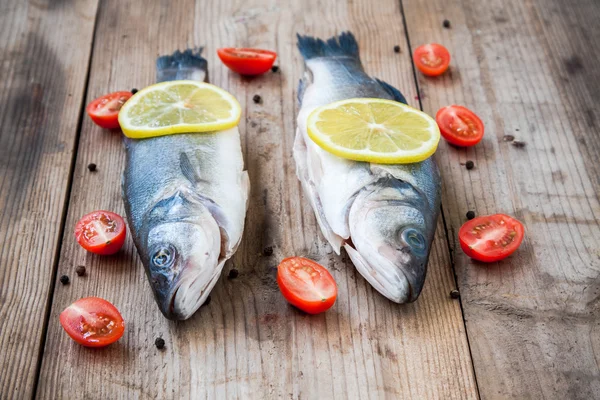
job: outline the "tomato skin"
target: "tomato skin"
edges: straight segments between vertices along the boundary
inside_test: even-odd
[[[104,299],[96,297],[87,297],[76,301],[64,310],[59,317],[62,327],[73,340],[82,345],[88,347],[103,347],[113,343],[120,339],[124,333],[125,327],[124,321],[120,313],[114,305]]]
[[[473,112],[466,107],[455,105],[440,108],[436,114],[436,122],[439,126],[441,135],[450,143],[457,146],[464,147],[472,146],[480,142],[484,135],[484,125],[480,118]]]
[[[417,47],[413,53],[413,60],[418,69],[426,76],[438,76],[444,73],[448,69],[450,61],[450,54],[444,46],[434,43],[427,44]]]
[[[249,48],[222,48],[217,50],[218,56],[225,65],[232,70],[242,75],[252,76],[262,74],[270,70],[276,58],[277,54],[273,51]]]
[[[125,241],[126,235],[126,224],[122,217],[109,211],[99,210],[83,216],[77,223],[75,229],[75,236],[78,243],[86,250],[99,255],[111,255],[117,253],[122,247]]]
[[[493,262],[501,260],[507,257],[516,251],[522,242],[524,235],[524,228],[521,222],[505,214],[496,214],[487,216],[481,216],[468,221],[459,229],[459,241],[462,249],[466,255],[476,260],[484,262]]]
[[[314,261],[301,257],[290,257],[283,260],[278,267],[277,281],[282,294],[286,300],[294,306],[310,314],[317,314],[325,311],[332,307],[336,300],[337,296],[337,284],[329,271]]]
[[[93,121],[102,128],[111,129],[115,129],[120,127],[118,120],[118,113],[122,106],[132,95],[132,93],[128,91],[120,91],[108,94],[95,99],[87,106],[86,111]]]

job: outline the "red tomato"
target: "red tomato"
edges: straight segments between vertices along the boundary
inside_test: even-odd
[[[439,44],[431,43],[433,44],[428,44],[422,45],[416,48],[413,54],[413,59],[417,67],[424,75],[431,76],[438,76],[445,72],[448,68],[450,61],[450,54],[446,48]]]
[[[484,133],[484,125],[480,118],[475,113],[462,106],[452,105],[441,108],[436,115],[436,121],[440,129],[441,134],[449,143],[463,147],[472,146],[478,143],[482,140]]]
[[[119,128],[118,115],[119,111],[123,105],[132,95],[132,93],[128,91],[120,91],[105,95],[94,100],[87,107],[87,112],[94,122],[98,125],[104,128],[111,129]]]
[[[233,71],[243,75],[257,75],[265,73],[272,67],[277,55],[275,52],[266,50],[247,48],[222,48],[217,50],[218,55],[222,62]]]
[[[125,327],[123,318],[117,309],[109,302],[101,298],[95,297],[87,297],[76,301],[64,310],[60,315],[60,323],[69,336],[78,343],[87,347],[103,347],[113,343],[123,336]]]
[[[109,255],[114,254],[120,250],[124,243],[126,235],[126,226],[122,217],[117,214],[107,211],[95,211],[84,216],[77,222],[75,229],[75,236],[78,243],[85,249],[93,253],[101,255]]]
[[[313,261],[302,257],[290,257],[283,260],[278,267],[277,281],[281,291],[286,300],[296,307],[310,314],[315,314],[323,312],[332,307],[335,302],[337,295],[337,286],[333,277],[324,267]]]
[[[494,214],[496,215],[483,216],[475,218],[466,222],[459,230],[459,239],[461,247],[467,256],[483,262],[492,262],[501,260],[515,252],[520,245],[524,237],[524,227],[519,221],[509,216],[502,214]]]

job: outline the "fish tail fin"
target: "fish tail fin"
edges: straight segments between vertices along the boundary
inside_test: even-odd
[[[354,58],[359,60],[359,49],[358,44],[353,34],[349,31],[343,32],[338,36],[333,36],[325,41],[321,39],[309,36],[304,36],[297,34],[298,41],[297,45],[300,52],[305,60],[321,57],[336,57],[344,56]]]
[[[207,77],[207,60],[201,56],[202,48],[195,48],[182,51],[177,50],[173,54],[161,56],[156,60],[157,82],[176,80],[190,80],[205,81]]]

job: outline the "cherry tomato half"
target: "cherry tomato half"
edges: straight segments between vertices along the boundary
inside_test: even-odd
[[[296,307],[310,314],[315,314],[323,312],[332,307],[335,302],[337,295],[337,285],[333,277],[324,267],[313,261],[302,257],[291,257],[283,260],[278,267],[277,281],[281,291],[286,300]]]
[[[440,129],[441,134],[448,142],[457,146],[467,147],[472,146],[478,143],[482,140],[484,133],[484,125],[480,118],[474,113],[465,107],[456,105],[452,105],[441,108],[436,115],[436,121]]]
[[[101,127],[108,129],[114,129],[119,128],[118,115],[119,111],[123,105],[132,95],[132,93],[128,91],[119,91],[102,96],[92,101],[87,107],[87,112],[94,122]]]
[[[75,236],[78,243],[86,250],[99,255],[109,255],[114,254],[120,250],[124,243],[126,235],[126,224],[122,217],[117,214],[107,211],[99,210],[101,211],[95,211],[84,216],[77,222],[75,229]]]
[[[501,214],[495,214],[475,218],[466,222],[459,230],[459,239],[461,247],[467,256],[483,262],[493,262],[501,260],[507,257],[517,250],[521,243],[524,237],[524,227],[519,221],[507,215]]]
[[[243,75],[258,75],[266,72],[272,67],[277,55],[274,51],[248,48],[222,48],[217,50],[218,55],[222,62],[233,71]]]
[[[445,72],[448,68],[450,61],[450,54],[446,48],[439,44],[431,43],[433,44],[428,44],[422,45],[416,48],[413,54],[413,60],[418,69],[426,76],[438,76]]]
[[[101,298],[95,297],[87,297],[76,301],[64,310],[60,315],[60,323],[69,336],[78,343],[87,347],[103,347],[113,343],[123,336],[125,327],[123,318],[115,306],[109,302]]]

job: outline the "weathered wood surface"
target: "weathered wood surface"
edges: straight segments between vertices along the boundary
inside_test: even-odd
[[[245,161],[253,184],[244,240],[233,261],[225,266],[224,277],[232,267],[241,272],[235,280],[221,279],[213,291],[211,303],[186,322],[172,323],[163,318],[154,302],[139,259],[130,240],[118,256],[101,258],[86,253],[73,242],[71,228],[82,214],[101,207],[123,213],[119,185],[125,157],[119,134],[102,131],[86,119],[83,124],[58,273],[72,276],[71,286],[56,286],[38,391],[38,398],[324,398],[476,398],[476,388],[459,302],[448,297],[454,282],[446,239],[441,221],[425,289],[417,304],[398,306],[382,298],[355,271],[350,262],[334,255],[319,233],[312,211],[301,193],[291,155],[295,127],[296,87],[303,67],[294,43],[296,31],[325,37],[350,28],[360,41],[364,65],[369,72],[402,89],[410,100],[417,96],[399,2],[392,0],[374,2],[284,1],[232,0],[207,2],[147,2],[105,1],[100,8],[87,101],[107,91],[145,86],[153,82],[155,56],[190,46],[204,45],[212,82],[236,94],[245,111],[241,126]],[[305,316],[285,303],[277,289],[274,268],[283,256],[306,255],[328,266],[339,283],[339,298],[334,308],[322,316]],[[57,315],[75,299],[92,295],[108,299],[120,309],[127,322],[126,334],[117,344],[101,350],[89,350],[76,345],[62,332]],[[231,45],[271,48],[278,51],[280,72],[247,80],[227,71],[216,58],[216,48]],[[88,276],[80,279],[73,274],[77,265],[87,265]],[[167,341],[166,350],[158,351],[152,343],[160,335]],[[89,162],[97,163],[99,172],[91,174],[85,168]],[[274,246],[273,256],[260,255],[265,246]],[[252,103],[254,94],[261,94],[263,104]],[[395,43],[403,48],[401,55],[393,52]]]
[[[600,184],[600,114],[597,105],[600,100],[600,3],[594,0],[561,1],[557,0],[501,0],[487,1],[405,0],[404,6],[409,38],[413,47],[426,42],[439,42],[448,47],[453,58],[451,72],[437,79],[418,78],[424,110],[433,115],[439,107],[454,103],[464,105],[476,111],[486,124],[486,134],[482,143],[471,149],[460,150],[443,143],[437,154],[443,173],[444,190],[443,207],[447,220],[479,390],[482,398],[556,398],[583,399],[600,398],[600,276],[600,209],[598,199]],[[476,263],[465,257],[457,243],[455,234],[464,220],[467,209],[482,214],[501,212],[515,215],[526,224],[526,238],[517,255],[490,266]],[[503,138],[506,134],[527,143],[525,148],[517,148]],[[461,165],[467,160],[474,160],[476,167],[469,172]],[[452,29],[443,29],[442,22],[446,17],[451,23]]]
[[[38,369],[39,356],[45,334],[44,325],[54,273],[53,267],[60,241],[60,228],[65,210],[65,202],[77,133],[77,126],[84,94],[97,4],[96,0],[68,1],[17,1],[5,0],[0,3],[0,251],[0,398],[26,398],[32,395]]]

